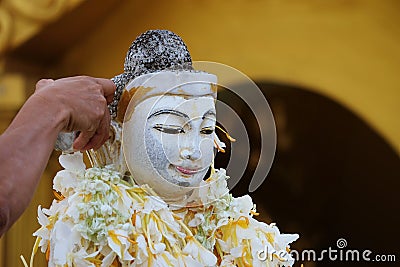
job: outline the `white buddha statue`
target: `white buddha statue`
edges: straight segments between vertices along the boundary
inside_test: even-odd
[[[38,237],[36,243],[47,256],[50,266],[240,266],[291,266],[294,262],[288,251],[289,243],[297,239],[298,235],[281,234],[274,224],[269,225],[252,218],[257,214],[250,196],[235,198],[228,192],[225,171],[213,169],[214,149],[223,146],[215,133],[216,123],[215,103],[217,92],[217,76],[192,69],[190,56],[183,41],[171,31],[147,31],[138,37],[129,49],[125,63],[125,72],[113,79],[117,86],[115,100],[110,108],[114,119],[112,123],[112,138],[98,151],[91,151],[89,156],[94,167],[87,169],[83,163],[81,153],[63,154],[59,160],[65,170],[59,172],[54,179],[54,187],[58,196],[49,209],[38,209],[38,216],[41,227],[34,235]],[[204,177],[210,168],[211,177]]]

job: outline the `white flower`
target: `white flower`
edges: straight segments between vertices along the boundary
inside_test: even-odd
[[[155,256],[152,266],[166,267],[169,266],[173,267],[176,266],[177,262],[177,261],[169,252],[165,251],[163,253],[156,255]]]
[[[66,170],[62,170],[58,172],[54,178],[53,183],[53,189],[59,192],[61,192],[61,194],[65,196],[69,196],[69,195],[74,192],[70,192],[77,186],[78,182],[75,177],[76,177],[76,175]]]
[[[36,231],[33,235],[33,236],[37,236],[41,238],[39,245],[41,248],[42,253],[46,252],[49,238],[50,238],[50,231],[48,227],[49,223],[49,219],[47,217],[43,212],[40,205],[38,207],[38,221],[41,226],[41,228]]]
[[[253,207],[253,203],[252,198],[248,195],[243,195],[245,196],[234,198],[233,198],[231,203],[231,207],[230,211],[231,211],[239,215],[240,214],[250,215],[249,214],[250,212]]]
[[[106,183],[101,180],[94,180],[92,184],[94,191],[94,192],[98,192],[102,194],[106,194],[110,189],[110,186]]]
[[[111,265],[116,257],[118,255],[113,251],[112,250],[107,254],[106,255],[102,261],[101,267],[107,267],[111,266]]]
[[[116,174],[110,176],[110,181],[114,184],[116,184],[120,182],[120,176],[118,175],[114,175]]]
[[[227,240],[227,242],[224,241],[218,238],[216,239],[218,244],[222,251],[226,253],[230,253],[231,245],[230,240]]]
[[[200,213],[196,213],[194,217],[190,222],[189,220],[188,226],[192,227],[196,227],[203,223],[204,223],[205,219],[204,220],[204,215]]]
[[[64,213],[66,215],[72,219],[74,223],[78,223],[80,219],[80,215],[85,212],[87,211],[87,207],[88,207],[78,195],[74,195],[74,197],[67,198],[68,204],[69,204],[66,209]]]
[[[266,252],[267,259],[272,259],[272,265],[280,263],[284,263],[289,266],[294,265],[294,260],[290,254],[286,252],[286,248],[288,247],[290,243],[296,240],[299,236],[296,234],[281,234],[277,226],[273,223],[269,225],[262,222],[257,221],[250,217],[251,224],[265,236],[264,239],[260,237],[256,239],[251,239],[251,243],[253,259],[257,259],[257,253],[261,250]],[[258,263],[257,266],[262,266],[262,264]],[[255,260],[255,262],[259,262],[261,261]],[[275,256],[271,255],[275,253]]]
[[[102,214],[111,215],[113,210],[112,210],[111,206],[107,204],[102,204],[100,210],[101,208],[101,212]]]
[[[119,220],[126,220],[131,217],[133,212],[131,207],[132,199],[128,197],[127,193],[125,191],[121,191],[121,196],[117,198],[112,206],[114,211],[120,216]]]
[[[158,215],[159,215],[161,220],[170,228],[176,232],[179,232],[180,230],[180,226],[178,222],[174,219],[173,212],[172,212],[168,209],[163,209],[158,211]],[[184,233],[183,235],[179,237],[185,237]]]
[[[168,206],[161,198],[154,196],[147,196],[143,199],[145,199],[145,205],[144,203],[143,213],[148,214],[152,211],[157,211],[168,208]]]
[[[76,153],[68,154],[64,154],[60,155],[59,160],[60,163],[63,168],[74,173],[78,173],[82,175],[86,168],[86,167],[83,161],[83,154],[80,152],[74,152]]]
[[[147,243],[144,236],[143,235],[139,235],[136,239],[138,249],[135,262],[136,261],[138,265],[146,262],[148,258]]]
[[[100,168],[94,167],[93,168],[87,169],[85,173],[85,178],[88,179],[95,179],[95,178],[100,176],[100,178],[102,173]]]
[[[101,179],[105,181],[109,181],[110,179],[110,173],[106,172],[102,172],[101,175]]]
[[[68,266],[81,267],[96,267],[95,264],[92,263],[85,259],[95,257],[99,252],[100,251],[96,251],[90,254],[88,254],[84,248],[80,247],[78,251],[69,253],[68,257],[67,258],[67,262]],[[77,247],[76,245],[75,248]]]
[[[291,243],[295,241],[299,238],[299,235],[297,234],[280,234],[278,238],[276,238],[276,242],[278,247],[279,248],[283,250],[284,249]]]
[[[237,237],[238,241],[239,239],[239,243],[244,239],[253,239],[258,238],[256,232],[256,228],[251,223],[251,217],[247,216],[244,216],[238,219],[239,220],[241,221],[241,223],[236,224],[236,229],[235,229]]]
[[[231,249],[230,248],[230,253],[233,257],[237,258],[242,256],[243,249],[244,249],[243,245],[238,245],[240,246],[235,247]]]
[[[108,231],[108,237],[107,239],[109,247],[118,255],[120,259],[125,260],[133,260],[134,258],[130,254],[128,251],[130,244],[128,237],[128,233],[127,232],[122,230],[123,229],[119,229],[114,231],[112,230]]]
[[[231,255],[227,254],[229,255],[224,255],[221,262],[219,266],[222,267],[235,267],[236,265],[234,263],[235,258]]]
[[[49,209],[44,208],[43,211],[44,214],[48,216],[54,216],[59,213],[66,208],[67,208],[68,204],[68,199],[64,199],[60,201],[54,199]]]
[[[59,156],[59,161],[64,170],[59,171],[56,175],[54,179],[53,185],[53,189],[60,192],[65,196],[69,195],[71,190],[72,190],[76,187],[78,182],[76,178],[84,175],[85,169],[86,167],[83,161],[83,156],[81,152],[76,152],[72,154],[63,154]]]
[[[184,255],[179,255],[178,257],[178,261],[177,266],[180,267],[204,267],[204,265],[199,262],[195,260],[190,256]]]
[[[176,238],[183,238],[187,235],[185,233],[181,232],[181,226],[177,223],[172,215],[171,211],[167,209],[163,209],[158,212],[161,221],[165,224],[170,231],[162,231],[163,236],[170,244],[172,246],[176,244],[177,240]]]
[[[259,226],[262,230],[263,231],[272,237],[273,241],[273,246],[274,246],[276,250],[285,250],[288,245],[293,242],[299,238],[299,234],[281,234],[278,227],[273,223],[269,225],[266,224],[262,222],[257,221],[252,218],[253,222]]]
[[[189,240],[186,245],[182,251],[187,254],[191,256],[197,261],[203,264],[203,266],[215,266],[217,262],[217,258],[216,257],[213,253],[206,249],[199,243],[195,239],[194,237],[189,237]]]
[[[62,265],[67,264],[67,259],[68,255],[73,251],[74,245],[80,243],[80,236],[77,232],[72,230],[72,225],[66,223],[61,221],[57,221],[54,226],[54,229],[51,238],[51,248],[50,250],[52,258],[51,261],[55,264]]]
[[[230,178],[226,174],[224,168],[219,170],[215,170],[215,172],[210,178],[205,181],[202,181],[198,189],[198,194],[203,204],[207,205],[220,200],[225,197],[229,194],[229,188],[228,190],[226,179]]]

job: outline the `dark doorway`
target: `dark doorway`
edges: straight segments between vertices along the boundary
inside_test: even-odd
[[[317,253],[330,247],[339,251],[336,242],[342,237],[348,244],[341,250],[354,249],[359,250],[360,254],[367,249],[373,252],[369,255],[370,261],[351,261],[344,258],[331,261],[326,254],[322,260],[296,262],[295,267],[303,263],[308,266],[396,266],[395,262],[373,262],[375,255],[396,255],[397,265],[400,260],[398,240],[400,236],[400,210],[398,206],[400,202],[400,158],[394,149],[372,128],[350,110],[329,98],[306,89],[287,85],[261,82],[257,84],[269,102],[275,118],[277,133],[277,148],[274,162],[266,180],[261,187],[251,194],[258,207],[267,215],[262,218],[268,222],[277,222],[282,232],[299,233],[301,237],[292,247],[300,252],[305,249],[314,249]],[[255,164],[251,160],[259,151],[260,132],[248,106],[229,91],[223,90],[219,95],[219,100],[234,106],[235,110],[245,122],[251,145],[251,158],[243,178],[232,191],[234,196],[246,194]],[[229,159],[229,151],[224,155],[218,155],[216,161],[222,168]]]

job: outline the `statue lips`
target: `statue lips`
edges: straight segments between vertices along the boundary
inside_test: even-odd
[[[200,169],[190,169],[179,166],[175,166],[176,169],[183,174],[188,175],[193,175],[200,171]]]

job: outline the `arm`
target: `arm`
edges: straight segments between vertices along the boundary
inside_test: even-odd
[[[87,77],[72,77],[58,80],[42,80],[38,82],[35,93],[28,99],[6,131],[0,137],[0,236],[15,222],[29,204],[41,176],[46,166],[54,145],[57,135],[61,131],[81,131],[74,143],[74,148],[78,150],[97,149],[108,139],[110,117],[106,103],[111,102],[116,87],[110,80]]]

